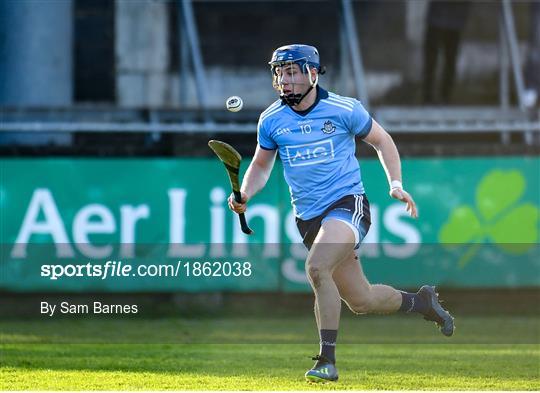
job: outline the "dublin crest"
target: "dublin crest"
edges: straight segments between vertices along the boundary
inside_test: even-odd
[[[336,126],[329,120],[325,122],[322,129],[321,129],[324,133],[329,134],[333,133],[336,129]]]

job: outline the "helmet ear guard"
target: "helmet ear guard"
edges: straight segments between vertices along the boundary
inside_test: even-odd
[[[307,70],[309,81],[312,88],[316,86],[318,82],[319,72],[319,70],[318,69],[315,75],[315,81],[312,80],[311,75],[311,74],[308,63],[307,65],[306,63],[305,67]]]

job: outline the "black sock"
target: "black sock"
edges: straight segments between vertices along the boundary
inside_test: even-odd
[[[429,310],[429,305],[424,298],[423,298],[416,293],[409,293],[401,291],[402,297],[402,303],[400,307],[399,311],[403,311],[408,313],[411,312],[416,312],[424,314]]]
[[[337,330],[320,329],[320,354],[329,360],[333,363],[335,363],[335,349],[337,337]]]

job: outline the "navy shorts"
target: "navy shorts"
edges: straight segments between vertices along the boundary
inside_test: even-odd
[[[296,223],[303,240],[305,246],[310,249],[316,237],[323,222],[329,218],[340,220],[349,226],[354,231],[356,245],[354,249],[357,249],[369,230],[371,223],[369,202],[365,194],[346,195],[332,204],[319,216],[306,220],[302,220],[296,217]]]

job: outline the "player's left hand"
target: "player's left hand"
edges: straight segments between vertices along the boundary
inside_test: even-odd
[[[399,200],[407,204],[406,209],[410,216],[414,218],[418,218],[418,213],[416,204],[411,195],[402,188],[392,188],[389,193],[392,198]]]

